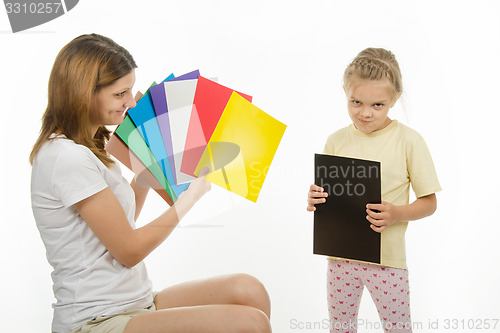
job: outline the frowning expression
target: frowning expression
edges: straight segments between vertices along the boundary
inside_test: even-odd
[[[384,128],[392,122],[388,116],[388,112],[394,105],[398,98],[394,96],[391,82],[387,79],[381,80],[367,80],[351,77],[349,88],[344,88],[347,98],[349,115],[356,128],[362,132],[367,133],[375,132]]]

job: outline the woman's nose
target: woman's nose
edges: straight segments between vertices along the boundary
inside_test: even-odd
[[[132,94],[130,94],[132,93],[128,94],[128,97],[126,102],[125,105],[128,108],[134,108],[136,106],[136,102]]]

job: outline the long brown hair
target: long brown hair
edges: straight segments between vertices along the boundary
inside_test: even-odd
[[[90,115],[92,98],[101,88],[109,85],[131,72],[137,65],[129,52],[109,38],[96,34],[80,35],[62,48],[55,60],[50,76],[48,86],[48,104],[42,119],[42,125],[38,139],[34,145],[29,158],[31,165],[40,148],[50,137],[52,133],[60,133],[77,143],[87,147],[108,167],[113,164],[104,148],[106,142],[109,138],[111,132],[104,126],[100,126],[94,136],[91,132]]]

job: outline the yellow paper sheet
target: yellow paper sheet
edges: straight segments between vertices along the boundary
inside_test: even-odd
[[[256,202],[263,185],[266,175],[285,130],[286,126],[255,106],[235,92],[233,92],[215,129],[195,172],[196,176],[203,167],[209,167],[210,173],[205,177],[209,181],[251,201]],[[234,146],[239,147],[239,151],[235,150]]]

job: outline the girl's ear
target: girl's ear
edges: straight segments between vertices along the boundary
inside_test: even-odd
[[[392,103],[390,107],[391,108],[395,107],[394,106],[401,96],[401,93],[397,94],[399,95],[396,95],[392,102]]]

